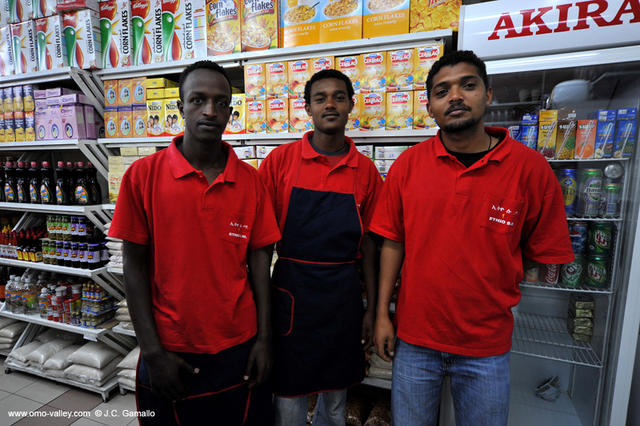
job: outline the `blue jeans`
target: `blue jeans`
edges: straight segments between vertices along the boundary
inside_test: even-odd
[[[318,399],[313,418],[313,426],[344,426],[346,419],[346,404],[347,390],[341,390],[337,391],[318,393]],[[292,398],[276,397],[276,419],[275,426],[306,426],[308,406],[308,396],[301,396]]]
[[[437,424],[442,382],[445,375],[451,376],[451,391],[454,403],[456,426],[499,426],[507,424],[509,403],[509,384],[510,380],[509,353],[490,357],[470,357],[446,353],[410,344],[398,339],[393,360],[392,393],[392,424],[396,426],[429,426]]]

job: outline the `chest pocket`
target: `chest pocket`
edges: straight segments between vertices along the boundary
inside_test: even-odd
[[[501,234],[511,234],[520,232],[525,215],[524,208],[524,201],[499,195],[487,193],[482,198],[477,220],[480,222],[480,226],[493,232]]]

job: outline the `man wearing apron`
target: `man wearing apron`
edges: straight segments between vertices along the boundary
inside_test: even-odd
[[[180,110],[185,122],[184,136],[177,136],[168,148],[135,162],[124,175],[109,235],[124,240],[124,278],[128,305],[141,350],[137,373],[136,397],[138,410],[154,414],[139,419],[143,425],[263,425],[272,423],[272,396],[270,388],[264,385],[271,366],[271,321],[269,279],[270,249],[280,236],[270,200],[256,170],[239,160],[230,146],[220,140],[231,113],[231,84],[223,69],[211,61],[200,61],[186,68],[180,79]]]
[[[353,104],[353,88],[349,78],[337,70],[324,70],[314,75],[307,83],[305,89],[306,110],[313,120],[315,131],[306,133],[301,140],[277,148],[264,160],[259,170],[274,203],[282,238],[277,248],[279,257],[272,276],[273,291],[274,361],[273,384],[276,397],[276,425],[303,426],[306,422],[308,394],[320,394],[313,425],[342,425],[345,421],[346,388],[362,381],[364,371],[364,346],[371,344],[376,285],[374,260],[376,249],[374,242],[366,233],[381,180],[373,162],[357,151],[352,140],[345,136],[345,127]],[[356,263],[361,254],[369,308],[364,312],[360,280]]]

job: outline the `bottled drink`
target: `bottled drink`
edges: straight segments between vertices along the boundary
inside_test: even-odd
[[[90,161],[87,164],[86,176],[87,175],[89,189],[92,196],[92,204],[98,204],[102,202],[102,196],[100,187],[97,178],[97,170],[94,165]]]
[[[17,197],[17,201],[21,203],[27,203],[30,201],[29,196],[29,184],[28,173],[24,166],[24,162],[19,161],[15,170],[16,180]]]
[[[84,162],[78,162],[77,167],[75,171],[76,176],[75,191],[75,203],[81,205],[86,205],[92,203],[90,189],[86,173],[84,166]]]
[[[40,199],[42,204],[56,204],[56,191],[55,187],[53,171],[49,162],[45,161],[42,164],[41,175],[41,179],[39,189]]]
[[[14,163],[11,161],[7,161],[5,164],[5,183],[4,187],[5,201],[8,202],[18,202],[17,188]]]
[[[48,318],[49,306],[49,296],[48,289],[45,287],[41,289],[41,292],[39,296],[39,307],[40,317],[44,319]]]
[[[40,184],[41,179],[40,176],[40,172],[38,169],[38,164],[36,161],[32,161],[28,170],[29,186],[29,199],[31,203],[36,204],[41,203]]]
[[[10,312],[14,312],[13,309],[13,298],[14,298],[13,294],[15,290],[14,291],[13,279],[13,275],[12,275],[7,282],[5,288],[5,307],[6,311]]]
[[[70,174],[63,161],[58,161],[56,169],[56,184],[55,188],[56,198],[56,204],[61,205],[68,205],[72,204],[71,200],[70,187]]]

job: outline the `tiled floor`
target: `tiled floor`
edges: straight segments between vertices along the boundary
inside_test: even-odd
[[[112,392],[111,397],[107,403],[103,403],[102,398],[99,394],[90,392],[34,376],[13,371],[9,374],[5,374],[3,364],[4,358],[0,356],[0,426],[18,425],[23,426],[64,426],[68,425],[89,426],[98,426],[102,425],[115,426],[138,425],[137,419],[122,415],[123,411],[133,412],[136,408],[134,393],[120,395],[117,389]],[[47,417],[39,417],[36,411],[48,413]],[[23,410],[22,416],[9,413]],[[32,411],[30,416],[25,414]]]

